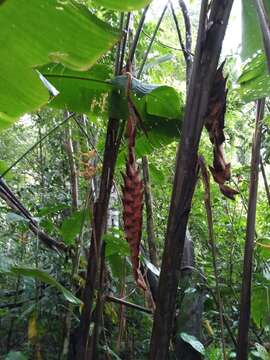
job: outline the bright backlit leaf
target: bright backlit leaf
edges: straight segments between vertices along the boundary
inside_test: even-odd
[[[0,63],[0,129],[8,126],[26,112],[35,110],[49,101],[49,92],[40,79],[36,67],[53,62],[62,64],[74,70],[87,70],[106,52],[116,43],[120,36],[118,32],[97,18],[86,8],[72,1],[46,0],[39,1],[33,0],[9,0],[0,3],[0,22],[1,26],[0,39],[1,52]]]
[[[138,10],[148,5],[152,0],[94,0],[94,3],[101,6],[105,7],[109,9],[123,11],[127,11]]]

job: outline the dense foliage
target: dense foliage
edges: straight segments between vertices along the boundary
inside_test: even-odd
[[[100,264],[92,285],[94,289],[91,323],[86,337],[101,359],[148,359],[159,274],[164,246],[175,172],[175,160],[183,124],[188,82],[186,67],[194,57],[201,1],[187,1],[192,38],[184,37],[188,30],[182,1],[161,5],[159,1],[152,1],[140,34],[142,15],[150,1],[127,1],[106,0],[61,2],[56,0],[30,1],[0,0],[1,43],[0,74],[0,176],[0,357],[4,359],[76,359],[82,321],[86,307],[84,291],[87,287],[89,267],[100,255]],[[231,163],[232,174],[229,185],[239,193],[233,201],[223,195],[216,180],[210,181],[212,224],[209,220],[204,179],[199,171],[189,219],[189,239],[194,244],[195,254],[179,268],[180,282],[177,293],[172,339],[168,355],[170,359],[225,359],[236,359],[242,282],[246,275],[243,271],[243,263],[250,193],[252,146],[254,151],[254,137],[257,99],[266,98],[262,129],[252,281],[251,315],[249,333],[249,359],[270,359],[270,196],[269,188],[270,162],[270,104],[268,100],[270,80],[258,21],[252,21],[256,14],[251,2],[243,2],[243,50],[223,49],[221,58],[226,60],[224,69],[228,90],[225,119],[225,159]],[[151,196],[145,199],[140,252],[141,272],[145,277],[147,292],[137,287],[122,217],[122,189],[127,151],[126,121],[134,111],[138,119],[135,150],[138,165]],[[98,212],[105,195],[102,188],[104,169],[113,159],[115,147],[117,157],[112,187],[107,195],[108,201],[100,244],[96,239],[95,229],[99,226]],[[204,157],[207,167],[213,163],[213,147],[208,132],[203,129],[198,153]],[[115,142],[108,152],[108,130],[115,121]],[[190,358],[179,355],[184,344],[189,347]],[[126,72],[134,73],[130,83]],[[238,19],[228,25],[238,27]],[[191,39],[193,44],[190,51],[186,49]],[[161,24],[154,34],[161,13]],[[130,59],[134,43],[136,54]],[[97,359],[93,351],[88,358]]]

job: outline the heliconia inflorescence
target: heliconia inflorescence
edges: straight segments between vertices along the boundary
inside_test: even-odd
[[[129,108],[130,112],[127,125],[128,150],[128,154],[126,162],[126,171],[123,175],[124,183],[122,187],[123,197],[122,199],[123,203],[123,218],[125,234],[130,248],[133,271],[137,285],[146,291],[146,285],[140,269],[140,262],[139,258],[140,252],[140,247],[142,231],[143,207],[143,183],[140,175],[140,171],[136,163],[135,154],[135,145],[136,127],[137,121],[135,113],[131,108],[133,104],[129,103]]]

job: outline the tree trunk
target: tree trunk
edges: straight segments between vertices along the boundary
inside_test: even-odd
[[[79,360],[87,360],[87,354],[89,330],[93,307],[94,295],[97,280],[99,277],[101,253],[103,243],[102,238],[105,230],[107,219],[107,214],[115,167],[121,137],[118,133],[119,127],[119,120],[111,118],[110,117],[108,126],[105,147],[99,195],[98,199],[94,206],[93,227],[91,239],[91,243],[89,253],[86,281],[83,297],[84,307],[83,307],[80,321],[79,334],[79,341],[76,359]]]
[[[160,279],[158,295],[156,305],[150,351],[150,360],[168,360],[168,351],[174,318],[176,298],[181,262],[190,207],[197,179],[197,152],[208,104],[210,91],[216,72],[223,40],[227,26],[233,0],[212,0],[210,8],[210,14],[208,18],[208,1],[202,1],[199,30],[195,56],[188,94],[180,147],[177,155],[175,176],[166,236]]]

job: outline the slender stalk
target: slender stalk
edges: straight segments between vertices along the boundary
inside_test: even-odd
[[[240,316],[238,331],[238,337],[237,360],[248,360],[248,353],[249,343],[248,338],[250,317],[252,272],[252,266],[255,233],[256,213],[259,168],[260,158],[261,135],[262,121],[264,115],[265,99],[260,99],[257,104],[257,110],[255,131],[253,139],[250,179],[249,196],[247,220],[246,233],[245,250],[244,254],[243,275],[241,295]]]
[[[15,320],[16,320],[15,317],[11,317],[11,320],[9,328],[7,332],[7,344],[6,349],[8,354],[10,350],[11,350],[12,346],[11,342],[12,338]],[[16,280],[16,284],[14,301],[10,305],[8,308],[10,309],[16,307],[18,303],[18,299],[20,294],[21,276],[19,275]],[[23,259],[25,254],[25,246],[21,246],[20,261],[22,262]]]
[[[186,53],[186,58],[187,72],[187,82],[189,81],[191,73],[192,67],[192,56],[191,52],[192,48],[192,30],[190,18],[188,9],[186,4],[184,0],[179,0],[179,5],[181,9],[184,20],[185,25],[186,37],[185,47]]]
[[[172,13],[176,28],[179,41],[181,48],[183,52],[186,64],[186,81],[188,85],[191,73],[192,63],[192,59],[190,53],[191,48],[187,48],[186,45],[191,46],[190,41],[190,40],[184,44],[180,28],[176,14],[172,3],[170,2],[171,11]],[[186,36],[189,40],[191,38],[191,34],[190,34]],[[186,34],[188,34],[188,28],[186,28]]]
[[[266,174],[262,159],[261,157],[260,159],[260,165],[261,169],[264,182],[265,188],[265,189],[267,196],[269,207],[270,205],[270,191],[268,183]]]
[[[66,149],[68,160],[69,169],[70,175],[71,197],[72,209],[72,214],[78,210],[78,192],[79,194],[78,185],[77,168],[75,160],[74,148],[72,138],[72,130],[69,125],[66,129]],[[67,359],[69,350],[70,337],[71,329],[71,324],[73,309],[73,304],[69,303],[67,311],[64,322],[64,334],[62,350],[61,356],[61,360]],[[77,273],[78,265],[80,256],[75,256],[73,260],[71,279],[72,286],[71,287],[73,292],[74,288],[74,284],[73,281],[74,277]],[[80,244],[77,236],[76,243],[76,255],[80,254],[79,249]]]
[[[144,10],[139,22],[137,30],[129,53],[127,64],[129,66],[132,64],[134,59],[135,53],[139,39],[141,33],[145,20],[147,12],[149,8],[149,4]]]
[[[86,281],[83,297],[84,307],[83,307],[80,321],[79,336],[79,341],[77,355],[77,360],[87,360],[89,329],[92,316],[94,296],[96,287],[96,284],[100,270],[101,252],[103,244],[102,238],[106,228],[107,212],[112,185],[117,156],[122,136],[122,132],[119,133],[120,121],[117,119],[110,118],[107,131],[104,155],[103,158],[103,165],[101,177],[101,181],[98,201],[94,205],[93,227],[90,246],[88,262]]]
[[[186,4],[184,0],[179,0],[179,5],[181,9],[185,24],[186,34],[186,51],[190,52],[191,50],[192,44],[191,23],[188,9]]]
[[[124,41],[123,37],[119,43],[118,43],[116,56],[115,67],[115,75],[119,74],[121,71],[120,64],[121,50],[121,48],[123,52],[122,46],[123,48],[123,41]],[[120,25],[119,27],[121,31],[123,31],[124,17],[124,13],[121,13],[120,18]],[[125,38],[126,34],[124,34],[124,38]]]
[[[68,159],[70,174],[71,195],[72,207],[72,211],[74,212],[78,210],[78,186],[77,167],[75,161],[74,149],[73,145],[72,136],[72,130],[70,126],[68,126],[66,130],[66,148]]]
[[[167,4],[166,4],[157,23],[154,31],[147,49],[144,55],[143,60],[138,72],[137,76],[138,80],[141,76],[146,62],[150,51],[152,47],[153,43],[155,39],[160,26],[167,9]]]
[[[126,48],[127,41],[129,30],[130,25],[131,13],[129,12],[127,16],[127,18],[124,31],[124,35],[122,43],[121,54],[119,62],[119,66],[116,62],[116,68],[118,69],[119,73],[115,75],[119,75],[121,72],[124,65],[125,50]]]
[[[180,145],[177,156],[174,182],[169,215],[159,285],[151,342],[150,355],[150,360],[168,360],[168,351],[175,312],[176,297],[187,225],[193,195],[197,180],[197,153],[206,111],[208,106],[210,91],[212,87],[217,68],[223,41],[228,22],[233,0],[212,0],[210,7],[210,13],[208,17],[209,3],[205,0],[201,4],[201,11],[196,50],[188,94]]]
[[[216,293],[218,304],[218,308],[220,321],[221,337],[223,357],[224,360],[228,357],[226,356],[225,339],[224,332],[223,309],[223,304],[220,292],[219,283],[218,269],[217,264],[217,250],[215,240],[213,222],[213,218],[211,200],[211,196],[209,175],[208,171],[206,167],[204,158],[201,155],[199,159],[199,163],[201,170],[202,176],[202,180],[204,185],[205,193],[204,199],[207,216],[209,237],[209,241],[212,254],[213,267],[216,285]]]

